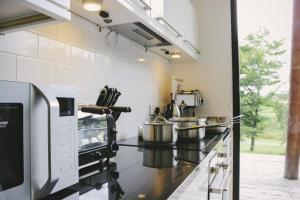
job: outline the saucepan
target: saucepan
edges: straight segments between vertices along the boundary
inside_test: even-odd
[[[168,122],[164,117],[161,117],[159,116],[155,118],[154,121],[149,122],[145,122],[144,125],[143,138],[144,142],[153,143],[172,143],[173,141],[173,123]]]
[[[207,117],[206,125],[196,125],[192,126],[180,127],[176,128],[176,131],[181,132],[181,131],[196,130],[205,128],[206,130],[206,132],[212,132],[216,133],[219,132],[223,132],[231,125],[236,123],[240,123],[243,116],[244,115],[239,115],[241,116],[236,116],[231,118],[229,117]]]
[[[169,121],[173,122],[176,124],[176,128],[182,128],[200,125],[206,125],[206,118],[188,117],[178,117],[176,118],[170,118]],[[205,128],[202,128],[198,129],[186,130],[178,131],[178,142],[185,141],[197,140],[201,139],[205,137]]]

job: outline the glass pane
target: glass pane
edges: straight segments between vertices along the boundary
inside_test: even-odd
[[[103,146],[108,144],[107,131],[107,120],[106,115],[94,115],[88,114],[90,115],[84,116],[80,111],[79,113],[78,127],[79,137],[79,151],[82,151],[97,147]]]
[[[0,103],[0,191],[6,190],[13,187],[17,186],[23,183],[24,179],[23,167],[23,105],[14,103]]]

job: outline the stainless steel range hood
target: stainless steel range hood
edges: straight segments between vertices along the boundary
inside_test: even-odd
[[[135,22],[133,23],[127,23],[118,25],[110,26],[110,29],[137,43],[145,47],[150,48],[148,47],[167,46],[172,44],[166,40],[162,37],[140,22]]]

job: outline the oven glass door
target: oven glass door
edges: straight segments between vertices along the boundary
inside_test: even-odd
[[[0,103],[0,192],[20,185],[24,182],[24,175],[23,152],[23,105],[20,103]]]

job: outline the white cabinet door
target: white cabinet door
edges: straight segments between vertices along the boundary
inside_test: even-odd
[[[70,9],[70,0],[47,0],[54,3],[68,10]]]
[[[193,6],[189,0],[185,0],[184,6],[186,11],[185,14],[186,16],[184,32],[184,40],[187,40],[186,45],[195,50],[199,48],[200,31],[199,28],[200,26],[195,7]],[[193,48],[195,47],[196,49]]]
[[[152,11],[151,4],[151,0],[126,0],[129,4],[136,8],[136,11],[144,15],[145,15],[150,18],[151,16],[151,9]]]
[[[155,20],[157,20],[178,37],[182,37],[186,47],[198,52],[199,42],[199,21],[196,14],[196,10],[189,0],[151,0],[151,6],[152,8],[151,13],[151,17]]]
[[[151,13],[151,17],[155,20],[159,22],[166,30],[168,30],[174,34],[178,37],[182,37],[184,30],[183,32],[184,27],[183,22],[184,24],[185,19],[183,19],[183,14],[181,8],[180,9],[182,2],[186,0],[151,0],[151,6],[152,8]]]

